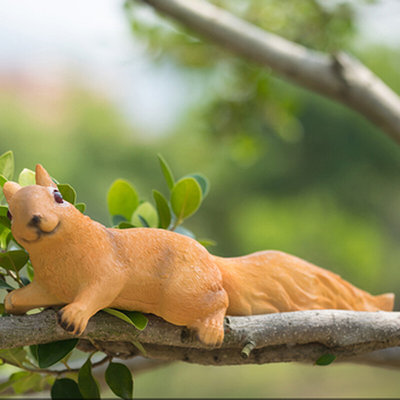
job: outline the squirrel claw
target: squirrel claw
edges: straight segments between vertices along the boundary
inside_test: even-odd
[[[57,322],[63,329],[69,333],[76,335],[81,335],[86,327],[87,321],[86,322],[78,312],[75,316],[78,323],[70,320],[74,317],[72,310],[67,308],[67,306],[57,312]]]
[[[11,298],[12,297],[12,293],[8,293],[5,298],[4,301],[5,312],[8,314],[11,314],[13,310],[13,306]]]
[[[63,319],[63,313],[61,309],[57,314],[57,321],[60,326],[65,330],[68,332],[73,332],[75,329],[75,327],[73,323],[69,324],[67,320]]]
[[[211,347],[221,347],[224,339],[224,328],[223,324],[224,318],[224,310],[215,316],[199,322],[194,326],[197,330],[198,336],[201,342]]]

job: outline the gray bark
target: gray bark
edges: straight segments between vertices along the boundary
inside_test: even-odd
[[[87,328],[81,337],[79,348],[88,351],[98,349],[118,358],[130,358],[141,354],[133,342],[140,342],[145,349],[147,357],[170,361],[177,360],[208,365],[230,365],[296,361],[314,362],[322,355],[328,353],[336,355],[338,360],[345,360],[351,357],[386,348],[400,346],[400,312],[361,312],[337,310],[318,310],[260,315],[245,317],[227,317],[225,321],[225,340],[220,348],[209,348],[198,341],[197,336],[186,328],[170,324],[158,317],[149,314],[149,323],[145,330],[140,331],[125,322],[101,311],[91,318]],[[59,326],[56,321],[56,312],[51,308],[37,314],[21,316],[11,316],[0,318],[0,348],[10,348],[67,339],[73,337]],[[365,356],[363,362],[369,362]]]

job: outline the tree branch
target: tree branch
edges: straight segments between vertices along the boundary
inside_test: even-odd
[[[353,57],[344,53],[339,53],[332,56],[312,50],[261,29],[205,1],[195,0],[140,0],[161,12],[175,19],[192,30],[239,55],[263,65],[271,68],[283,77],[299,85],[342,103],[357,111],[385,132],[400,144],[400,97],[367,68]]]
[[[186,328],[170,324],[158,317],[149,314],[149,323],[145,330],[141,331],[110,315],[101,312],[92,317],[80,341],[79,348],[87,351],[100,350],[115,357],[130,358],[140,354],[133,342],[140,342],[145,348],[147,357],[170,361],[177,360],[208,365],[257,364],[288,361],[300,361],[315,362],[322,354],[331,353],[343,360],[364,353],[400,345],[400,312],[361,312],[337,310],[318,310],[260,315],[245,317],[227,317],[225,321],[225,339],[221,348],[209,348],[199,342],[194,334]],[[73,337],[57,325],[55,311],[50,308],[38,314],[22,316],[10,316],[0,318],[0,348],[9,348],[68,339]]]

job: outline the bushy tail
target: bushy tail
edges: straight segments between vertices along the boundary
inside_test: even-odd
[[[378,308],[384,311],[393,311],[395,295],[392,293],[386,293],[384,294],[375,296],[376,304]]]
[[[222,273],[224,290],[228,293],[229,301],[228,315],[245,315],[318,309],[335,309],[365,311],[392,311],[394,304],[394,294],[388,293],[375,296],[363,290],[356,287],[330,271],[323,269],[296,257],[282,252],[274,251],[264,251],[237,258],[226,258],[214,257]]]

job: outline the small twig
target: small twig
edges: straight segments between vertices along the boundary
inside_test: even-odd
[[[79,372],[80,368],[76,368],[72,369],[68,365],[66,369],[60,370],[43,369],[39,368],[32,368],[12,362],[8,360],[2,359],[4,363],[11,365],[24,370],[30,372],[55,375],[59,376],[65,373],[70,373]],[[102,359],[97,362],[92,364],[92,368],[95,368],[105,363],[113,357],[107,355]]]
[[[176,219],[172,226],[173,227],[168,228],[168,230],[172,231],[176,231],[175,230],[182,222],[182,220],[180,219]]]
[[[252,351],[256,346],[256,344],[252,341],[248,341],[241,351],[241,356],[246,359],[247,358],[251,355],[250,354]]]
[[[21,279],[19,272],[16,268],[15,270],[16,277],[18,284],[21,286],[19,287],[23,287],[25,286]]]
[[[72,372],[72,370],[70,366],[68,365],[67,361],[63,360],[61,361],[62,363],[66,368],[67,371],[68,369],[68,372]]]
[[[23,287],[25,286],[21,280],[18,272],[16,271],[7,270],[7,275],[11,277],[19,286],[19,287]]]
[[[95,363],[92,364],[92,368],[95,368],[107,362],[107,360],[111,360],[112,358],[111,356],[107,355],[102,359],[100,360]],[[78,369],[72,369],[69,371],[73,372],[77,372],[80,370]]]

